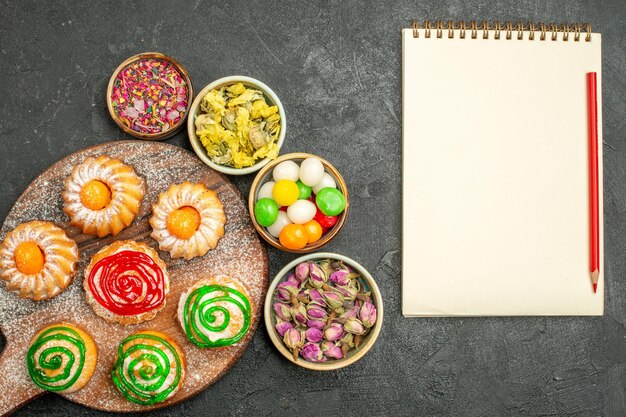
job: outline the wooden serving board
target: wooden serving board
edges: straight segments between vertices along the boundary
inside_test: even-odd
[[[251,222],[243,197],[233,183],[201,162],[197,157],[184,149],[163,143],[136,141],[121,141],[107,143],[82,150],[63,159],[53,165],[32,182],[11,209],[0,231],[0,239],[20,223],[32,220],[52,221],[65,230],[79,245],[80,259],[74,280],[64,292],[52,300],[36,302],[20,298],[0,287],[0,329],[6,338],[6,345],[0,357],[0,414],[7,414],[43,392],[30,379],[24,358],[31,338],[42,326],[61,321],[66,321],[77,325],[92,335],[99,350],[98,365],[90,382],[81,391],[63,396],[74,402],[97,409],[116,412],[140,411],[158,408],[180,402],[200,392],[219,379],[242,355],[257,328],[268,283],[268,264],[267,251],[260,241]],[[148,222],[151,212],[151,205],[170,185],[186,181],[204,183],[216,192],[224,205],[227,221],[225,232],[217,247],[206,255],[189,261],[171,259],[168,253],[158,252],[168,266],[171,287],[166,306],[153,320],[128,326],[108,322],[96,315],[86,301],[82,285],[84,277],[83,272],[93,254],[115,240],[130,239],[144,242],[158,250],[158,245],[150,236],[151,229]],[[120,159],[134,167],[135,171],[146,179],[147,189],[140,211],[133,224],[115,237],[100,238],[83,234],[76,228],[69,225],[69,218],[62,212],[64,180],[73,167],[88,157],[103,154]],[[200,349],[188,341],[176,319],[176,310],[181,293],[198,280],[215,274],[225,274],[237,279],[247,287],[253,310],[251,329],[243,340],[234,346],[217,349]],[[185,352],[187,373],[181,390],[168,401],[150,406],[137,405],[126,400],[111,381],[110,376],[118,343],[130,334],[143,329],[157,330],[172,336]]]

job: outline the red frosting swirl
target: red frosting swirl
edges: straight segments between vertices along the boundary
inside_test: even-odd
[[[165,298],[165,281],[163,272],[151,257],[141,252],[125,250],[99,260],[92,268],[88,278],[89,287],[95,300],[106,309],[117,315],[135,315],[147,312],[160,306]]]

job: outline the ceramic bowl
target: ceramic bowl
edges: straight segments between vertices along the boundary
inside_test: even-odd
[[[271,88],[262,82],[253,78],[244,76],[229,76],[214,81],[201,90],[197,95],[191,106],[190,115],[187,121],[187,127],[189,139],[194,150],[198,157],[206,164],[217,171],[230,175],[246,175],[258,171],[269,163],[272,159],[266,158],[260,160],[252,166],[243,168],[236,168],[218,164],[212,161],[207,154],[206,150],[196,134],[195,123],[196,117],[200,110],[200,104],[205,95],[211,90],[238,83],[242,83],[246,86],[256,89],[262,92],[268,105],[277,105],[280,118],[281,127],[278,138],[277,143],[279,150],[283,146],[287,126],[284,108],[280,100]]]
[[[172,57],[156,52],[147,52],[135,55],[129,58],[120,64],[113,73],[108,83],[106,100],[109,113],[116,124],[126,133],[138,139],[151,140],[164,140],[174,135],[182,129],[189,114],[193,97],[193,87],[188,73],[182,65]],[[166,131],[154,134],[138,132],[125,125],[115,113],[111,98],[113,90],[114,83],[120,71],[129,65],[137,61],[151,58],[169,62],[177,69],[187,84],[188,94],[187,107],[184,115],[175,126]]]
[[[264,319],[267,331],[274,345],[285,358],[297,365],[312,370],[327,371],[334,370],[348,366],[363,358],[373,346],[380,333],[382,327],[384,311],[381,293],[375,281],[369,272],[362,265],[350,258],[339,254],[322,252],[302,256],[289,263],[278,273],[269,286],[264,305]],[[361,282],[364,287],[371,292],[372,302],[377,310],[377,318],[375,324],[361,342],[360,347],[350,350],[343,359],[329,359],[325,362],[316,363],[307,361],[301,357],[294,359],[292,352],[286,347],[282,339],[275,329],[276,320],[273,305],[276,300],[274,293],[278,283],[285,281],[288,276],[300,262],[321,260],[327,258],[343,261],[348,266],[361,275]]]
[[[263,168],[256,176],[251,186],[248,200],[249,210],[254,226],[263,239],[276,248],[286,251],[296,253],[308,253],[319,249],[331,241],[339,232],[345,223],[348,213],[350,204],[347,185],[338,170],[328,161],[318,156],[306,153],[289,153],[281,156],[272,161]],[[313,156],[320,159],[326,171],[335,181],[338,188],[344,196],[346,201],[345,209],[339,216],[337,223],[316,242],[309,244],[301,249],[288,249],[281,244],[278,238],[273,237],[266,228],[258,224],[254,215],[254,205],[257,199],[257,195],[261,186],[272,179],[272,172],[275,166],[284,161],[291,160],[299,164],[305,159]]]

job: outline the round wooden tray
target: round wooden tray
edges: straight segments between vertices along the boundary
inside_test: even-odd
[[[63,228],[78,244],[80,252],[78,272],[69,287],[53,300],[36,302],[22,299],[0,287],[0,329],[7,340],[0,359],[0,414],[6,414],[44,392],[31,381],[26,367],[25,356],[31,338],[42,326],[61,321],[66,321],[77,325],[92,335],[98,347],[99,353],[97,369],[86,387],[75,393],[64,395],[69,400],[92,408],[115,412],[139,411],[159,408],[180,402],[200,392],[219,379],[243,354],[258,325],[268,284],[268,264],[267,251],[257,236],[241,194],[233,183],[207,166],[189,152],[178,147],[158,142],[121,141],[107,143],[82,150],[58,161],[33,181],[12,207],[0,231],[0,239],[20,223],[31,220],[49,220]],[[130,239],[144,242],[157,249],[157,243],[149,236],[151,229],[148,223],[151,212],[151,205],[170,185],[185,181],[204,182],[207,187],[216,191],[224,206],[227,218],[225,234],[216,248],[204,256],[188,261],[170,258],[168,253],[159,252],[162,259],[167,262],[171,285],[166,307],[151,321],[127,326],[108,322],[97,316],[86,302],[82,286],[84,269],[92,255],[115,240]],[[147,192],[136,220],[116,237],[99,238],[83,234],[76,228],[69,225],[69,220],[62,210],[63,203],[61,195],[65,178],[73,168],[87,157],[104,154],[122,159],[147,180]],[[159,330],[169,335],[185,350],[187,373],[181,390],[169,401],[149,406],[137,405],[126,400],[110,380],[110,373],[118,343],[130,334],[143,329]],[[225,274],[237,279],[246,286],[253,309],[251,329],[242,341],[233,346],[219,349],[200,349],[188,341],[175,317],[180,294],[197,280],[214,274]]]

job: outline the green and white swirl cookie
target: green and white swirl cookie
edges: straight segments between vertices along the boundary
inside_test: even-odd
[[[27,366],[30,377],[36,385],[45,390],[61,393],[69,393],[77,391],[84,387],[89,381],[96,367],[98,354],[96,345],[91,337],[85,332],[73,325],[65,323],[57,323],[44,328],[35,335],[31,341],[26,357]]]
[[[201,280],[195,284],[181,295],[178,307],[178,319],[189,340],[197,346],[203,348],[218,348],[232,345],[242,340],[250,328],[252,312],[252,308],[243,286],[237,282],[227,277],[220,276]]]
[[[140,331],[129,336],[120,343],[111,376],[114,383],[119,390],[129,401],[143,405],[149,405],[164,401],[175,395],[181,387],[185,376],[185,366],[183,352],[173,340],[163,333],[152,331]]]

